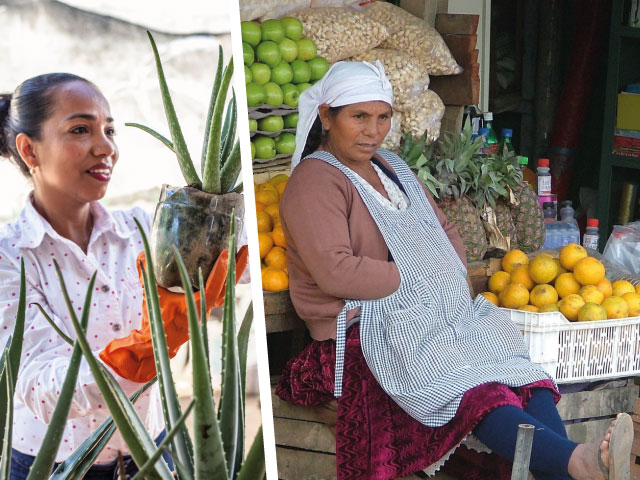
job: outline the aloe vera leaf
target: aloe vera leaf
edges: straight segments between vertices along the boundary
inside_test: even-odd
[[[154,130],[149,127],[133,122],[127,122],[124,126],[129,126],[137,128],[142,130],[151,135],[155,138],[159,140],[173,152],[176,153],[173,143],[168,139],[158,132]]]
[[[244,187],[242,183],[240,183],[234,188],[233,188],[232,192],[238,193],[242,193]]]
[[[138,473],[136,473],[132,480],[137,479],[142,480],[147,471],[151,469],[153,465],[163,454],[165,447],[184,426],[187,417],[194,406],[195,400],[192,400],[185,411],[158,446],[158,448],[145,464],[140,467]]]
[[[14,382],[18,375],[22,351],[26,312],[26,277],[24,263],[24,258],[21,258],[19,299],[12,339],[5,361],[5,376],[10,364],[11,375]],[[0,438],[4,437],[5,420],[8,413],[7,404],[4,402],[0,402]],[[7,385],[3,378],[0,375],[0,399],[5,398]],[[10,357],[11,362],[8,361]]]
[[[222,193],[221,189],[220,180],[222,164],[220,156],[221,150],[221,129],[225,102],[234,67],[232,58],[225,69],[216,100],[212,116],[203,175],[203,183],[202,190],[211,193],[218,194]]]
[[[234,89],[232,87],[232,96],[227,108],[225,119],[222,129],[221,136],[222,142],[221,165],[224,166],[224,164],[228,159],[235,139],[237,126],[237,103]]]
[[[239,142],[237,139],[229,158],[222,168],[221,177],[221,191],[225,193],[230,191],[233,187],[239,176],[241,169],[241,160]]]
[[[93,464],[116,430],[112,417],[107,417],[98,428],[77,447],[67,459],[60,464],[49,478],[49,480],[80,480]],[[148,382],[131,396],[129,398],[132,403],[136,402],[138,398],[156,382],[155,378]]]
[[[211,124],[215,103],[222,80],[223,68],[223,61],[224,59],[222,46],[220,44],[218,55],[218,62],[208,108],[205,129],[205,133],[201,155],[201,173],[204,177],[204,172],[208,147]]]
[[[178,396],[171,371],[169,355],[159,299],[155,274],[151,253],[148,241],[141,224],[134,218],[141,234],[148,267],[143,268],[145,296],[147,300],[147,306],[154,357],[165,424],[169,430],[182,414]],[[185,427],[180,434],[175,437],[172,443],[180,460],[193,477],[193,446],[187,430]],[[185,290],[186,293],[193,290]]]
[[[77,340],[74,345],[66,375],[61,388],[60,393],[45,435],[42,444],[48,448],[41,448],[31,466],[27,480],[38,480],[44,478],[51,473],[67,419],[71,404],[73,399],[74,391],[82,359],[82,353]],[[80,325],[84,336],[88,323],[93,288],[95,283],[96,273],[94,273],[89,281],[81,316]]]
[[[201,294],[200,299],[200,327],[205,351],[205,355],[207,362],[207,368],[209,372],[209,376],[211,371],[210,364],[210,356],[208,340],[208,318],[206,300],[206,296],[203,294]],[[199,291],[204,292],[205,285],[202,273],[202,269],[199,267]]]
[[[54,265],[61,284],[61,288],[65,302],[70,312],[70,319],[75,331],[77,340],[89,365],[96,383],[120,433],[125,441],[135,462],[141,466],[155,450],[155,444],[147,431],[145,426],[120,386],[110,373],[97,360],[94,356],[90,346],[84,335],[79,322],[71,305],[67,289],[59,265],[54,258]],[[173,480],[172,474],[164,462],[156,462],[155,471],[150,472],[149,477],[155,479]]]
[[[200,189],[201,183],[193,164],[181,129],[178,121],[177,116],[168,87],[159,55],[155,42],[151,33],[147,31],[148,36],[153,50],[161,93],[164,107],[169,129],[173,143],[175,153],[182,173],[188,185],[195,185]]]
[[[39,309],[41,313],[50,325],[62,339],[70,345],[74,346],[74,341],[69,337],[56,325],[54,321],[47,313],[42,306],[38,303],[34,302],[29,305],[35,305]]]
[[[211,379],[201,331],[199,327],[195,301],[193,295],[187,295],[185,298],[188,316],[192,353],[193,395],[196,402],[193,427],[195,434],[195,457],[196,479],[228,479],[227,468],[221,436],[215,410],[215,402],[213,397]],[[186,292],[191,292],[192,288],[188,273],[178,250],[174,247],[176,257],[183,288]]]
[[[261,479],[265,477],[266,471],[264,449],[264,444],[262,428],[261,426],[258,432],[237,476],[236,480],[250,480]]]
[[[242,401],[240,373],[235,321],[235,255],[232,253],[236,251],[235,232],[235,211],[232,215],[229,239],[229,254],[225,296],[223,311],[222,346],[222,383],[220,404],[218,415],[227,466],[229,470],[229,478],[234,478],[241,464],[244,451],[244,417]]]
[[[2,355],[0,355],[0,378],[3,378],[4,374],[5,364],[5,360],[6,356],[8,353],[8,349],[10,346],[12,339],[12,335],[9,335],[9,336],[5,345],[5,347],[2,352]],[[3,381],[5,380],[0,380]]]
[[[240,390],[242,397],[242,404],[245,405],[246,379],[246,369],[248,345],[251,327],[253,319],[253,305],[251,301],[248,307],[237,335],[239,361],[241,385]]]
[[[4,429],[0,463],[0,480],[9,480],[10,476],[11,451],[12,437],[13,411],[14,382],[12,372],[12,364],[8,349],[5,349],[5,374],[3,375],[5,396],[2,403],[6,406],[7,412],[3,425]]]

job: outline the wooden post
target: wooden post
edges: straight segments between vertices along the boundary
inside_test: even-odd
[[[534,426],[529,424],[520,424],[518,430],[515,453],[512,470],[511,480],[527,480],[529,475],[529,466],[534,430]]]

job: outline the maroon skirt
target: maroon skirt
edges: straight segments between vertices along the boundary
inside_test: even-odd
[[[472,431],[487,413],[500,406],[511,405],[522,408],[526,405],[534,388],[548,388],[553,391],[556,403],[561,397],[550,380],[539,381],[522,387],[512,388],[496,383],[483,384],[464,393],[456,416],[443,427],[429,427],[421,424],[406,413],[382,390],[369,369],[362,353],[358,325],[349,329],[347,336],[342,396],[338,400],[336,434],[337,480],[352,479],[385,480],[406,476],[425,469],[440,460]],[[297,405],[312,406],[333,400],[335,357],[335,340],[313,342],[287,363],[275,392],[284,400]],[[511,479],[510,464],[495,455],[484,454],[460,446],[441,470],[467,480]]]

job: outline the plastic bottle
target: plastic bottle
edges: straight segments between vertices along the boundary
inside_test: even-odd
[[[480,128],[477,135],[483,138],[483,145],[480,151],[479,152],[480,155],[486,155],[487,153],[487,137],[489,133],[489,129],[485,128]]]
[[[487,112],[483,114],[484,124],[484,128],[487,128],[489,131],[487,135],[487,140],[486,153],[489,154],[496,153],[498,149],[498,139],[495,131],[492,126],[493,118],[492,112]]]
[[[551,194],[551,177],[549,165],[549,159],[545,158],[538,159],[537,176],[537,195],[546,195]]]
[[[542,248],[555,248],[559,246],[560,242],[558,223],[556,220],[556,212],[554,202],[544,202],[543,207],[543,212],[545,227],[545,240]]]
[[[599,242],[599,229],[598,231],[599,220],[594,218],[588,218],[585,233],[583,237],[583,247],[592,249],[597,251]]]
[[[575,211],[572,206],[572,201],[565,201],[561,205],[560,214],[561,230],[562,234],[561,247],[572,243],[580,244],[580,230],[577,221],[574,217]]]
[[[501,132],[501,139],[499,144],[498,151],[502,155],[505,149],[509,152],[515,152],[515,149],[512,143],[512,137],[513,133],[511,129],[503,128]]]
[[[532,170],[527,167],[529,161],[527,156],[522,156],[519,158],[519,162],[523,177],[523,181],[525,181],[535,192],[536,186],[536,174]]]

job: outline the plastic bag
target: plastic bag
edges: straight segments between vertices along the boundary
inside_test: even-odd
[[[311,6],[311,0],[242,0],[239,4],[240,19],[243,21],[260,19],[262,21],[271,18],[278,18],[289,15],[291,12],[308,8]]]
[[[311,8],[336,7],[349,7],[353,6],[357,4],[359,0],[311,0]]]
[[[603,257],[620,266],[632,273],[636,274],[640,274],[640,222],[633,222],[622,226],[618,225],[614,226],[613,230],[607,242],[603,253]]]
[[[407,111],[413,108],[415,97],[423,92],[429,86],[429,78],[426,67],[413,57],[407,53],[396,50],[377,48],[354,56],[349,60],[360,61],[375,62],[375,60],[380,60],[393,87],[394,101],[394,111]]]
[[[462,68],[458,65],[445,42],[435,28],[427,25],[424,21],[399,7],[387,2],[374,2],[364,10],[366,15],[377,20],[385,25],[390,33],[389,38],[382,44],[382,48],[396,49],[405,52],[422,61],[427,67],[429,75],[447,75],[458,74],[462,72]]]
[[[394,109],[393,114],[391,120],[391,126],[389,131],[387,135],[382,143],[380,148],[386,149],[394,152],[398,154],[400,147],[400,143],[402,134],[401,131],[402,113]]]
[[[351,8],[328,7],[326,8],[314,8],[291,14],[302,22],[304,29],[304,34],[309,37],[316,43],[318,50],[318,55],[325,57],[331,64],[372,49],[382,43],[389,35],[385,25]]]
[[[403,112],[401,128],[402,134],[411,133],[415,139],[422,136],[425,131],[428,131],[427,143],[432,143],[439,137],[440,133],[441,120],[444,114],[445,109],[445,105],[437,94],[431,90],[426,90],[415,98],[412,110]]]

